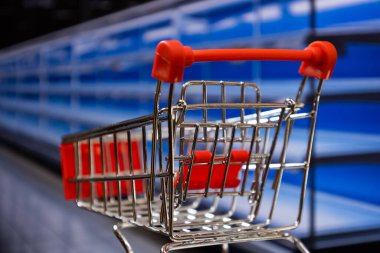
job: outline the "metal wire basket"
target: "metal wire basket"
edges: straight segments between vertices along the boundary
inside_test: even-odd
[[[319,100],[323,81],[330,77],[336,61],[336,52],[334,46],[327,42],[313,42],[305,50],[251,49],[193,50],[176,41],[163,41],[158,45],[152,74],[158,81],[154,101],[153,114],[105,127],[65,136],[61,145],[63,180],[66,199],[75,199],[80,207],[119,219],[121,223],[114,227],[115,233],[127,252],[133,252],[121,229],[132,225],[141,226],[168,236],[174,241],[163,246],[161,252],[179,249],[251,241],[286,239],[292,242],[302,252],[309,252],[300,240],[287,232],[300,225],[309,168]],[[304,76],[294,98],[285,98],[279,102],[263,102],[260,87],[256,83],[217,81],[191,81],[184,83],[179,93],[175,92],[176,83],[181,82],[185,67],[200,61],[239,61],[244,60],[292,60],[302,61],[299,72]],[[285,171],[298,171],[301,175],[297,204],[294,208],[295,220],[287,225],[280,225],[272,221]],[[295,122],[307,122],[308,135],[305,140],[306,146],[295,147],[305,154],[300,158],[287,159],[292,152],[289,146]],[[301,100],[308,77],[319,79],[319,83],[312,97],[311,105],[305,105]],[[167,107],[160,108],[160,94],[164,83],[169,83]],[[264,201],[264,193],[270,190],[269,201]],[[264,209],[263,202],[269,207]],[[266,187],[269,181],[272,187]]]

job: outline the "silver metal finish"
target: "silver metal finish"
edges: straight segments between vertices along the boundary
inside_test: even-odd
[[[183,84],[179,93],[174,92],[176,87],[174,83],[169,84],[169,92],[165,108],[160,108],[160,95],[164,84],[158,80],[154,105],[153,114],[107,127],[88,131],[64,137],[63,143],[74,145],[76,178],[71,181],[76,183],[77,206],[119,219],[121,223],[113,228],[115,234],[127,252],[132,252],[132,248],[121,232],[122,227],[133,225],[141,226],[153,231],[169,236],[172,241],[161,248],[162,253],[180,249],[212,245],[221,245],[223,252],[228,252],[228,244],[241,242],[267,240],[286,240],[291,242],[303,253],[309,252],[302,242],[287,232],[300,224],[304,201],[318,106],[323,80],[319,83],[312,105],[306,107],[301,101],[307,78],[304,77],[293,99],[284,99],[284,102],[263,102],[259,86],[249,82],[191,81]],[[295,220],[288,225],[280,225],[274,221],[275,213],[283,211],[277,207],[284,173],[300,173],[302,180],[299,190],[298,208],[295,212]],[[289,158],[292,136],[295,131],[294,125],[303,121],[309,122],[309,135],[305,140],[307,153],[301,158]],[[209,151],[211,158],[208,162],[199,162],[196,158],[197,151]],[[245,150],[249,158],[243,162],[233,160],[233,152]],[[230,182],[230,173],[236,166],[240,168],[235,183]],[[82,191],[90,186],[90,196],[83,196]],[[201,180],[203,185],[197,188],[193,180]],[[221,185],[215,185],[216,177],[220,178]],[[88,152],[83,151],[87,145]],[[89,168],[84,167],[87,162]]]

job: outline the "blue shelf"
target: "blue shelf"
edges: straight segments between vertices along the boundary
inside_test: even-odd
[[[151,76],[155,45],[162,39],[177,39],[194,48],[237,48],[254,47],[303,49],[309,35],[310,1],[289,0],[280,1],[222,0],[206,0],[193,2],[185,1],[177,7],[131,18],[125,17],[123,13],[98,21],[69,29],[57,34],[7,50],[0,51],[0,127],[58,147],[62,135],[133,118],[152,113],[152,101],[155,90],[155,81]],[[380,44],[356,43],[347,43],[344,52],[340,56],[332,79],[323,86],[314,151],[316,160],[380,153],[380,120],[378,116],[380,91],[380,64],[376,61],[380,53]],[[369,192],[373,192],[379,164],[361,160],[354,164],[316,165],[317,188],[321,190],[317,195],[317,236],[354,229],[378,227],[379,203]],[[219,62],[195,64],[185,71],[185,80],[219,80],[252,81],[259,85],[264,100],[284,101],[284,97],[292,97],[296,94],[300,77],[298,73],[299,63],[257,62],[245,62],[237,63]],[[380,1],[339,1],[321,0],[316,2],[316,34],[322,36],[334,35],[380,33]],[[307,136],[303,129],[304,125],[299,125],[290,144],[294,150],[287,158],[294,159],[304,155],[304,147],[300,144]],[[294,188],[289,179],[284,199],[291,198]],[[364,185],[359,181],[363,193],[357,190],[357,180],[369,182]],[[302,225],[299,233],[306,236],[307,225]],[[200,93],[192,92],[192,98],[196,99]],[[331,219],[321,220],[328,212]],[[305,94],[310,93],[310,87],[306,86]],[[337,180],[334,176],[339,173],[343,176]],[[373,97],[369,102],[365,99],[369,96]],[[356,219],[348,218],[355,213]],[[217,96],[211,91],[208,96]],[[232,91],[229,95],[238,96]]]
[[[61,45],[54,47],[50,48],[44,52],[44,63],[48,66],[60,66],[68,64],[70,64],[71,60],[72,52],[72,48],[71,44],[63,44],[65,45]]]
[[[380,4],[378,1],[343,1],[339,2],[323,1],[317,1],[316,4],[317,15],[316,19],[318,28],[331,27],[354,23],[356,22],[360,24],[361,23],[378,19],[379,18]]]
[[[154,86],[154,80],[150,77],[154,48],[157,42],[162,39],[179,39],[195,48],[206,47],[260,46],[288,46],[301,49],[307,33],[309,4],[302,1],[268,1],[260,4],[245,0],[234,1],[230,0],[217,1],[210,0],[178,6],[176,11],[167,10],[119,23],[112,24],[91,31],[71,34],[63,38],[56,38],[7,52],[0,56],[0,76],[2,97],[40,100],[66,106],[61,110],[71,110],[77,106],[94,110],[92,115],[108,107],[113,111],[126,111],[133,105],[140,104],[141,111],[149,111],[151,102],[144,105],[155,88],[146,89],[146,84]],[[243,63],[231,63],[199,64],[186,71],[185,79],[237,80],[255,81],[261,85],[263,94],[269,98],[276,98],[285,93],[294,94],[299,63],[289,64],[269,62],[257,63],[245,62]],[[371,56],[379,54],[380,47],[375,45],[353,44],[348,46],[346,56],[341,57],[335,71],[335,79],[325,87],[325,94],[379,92],[378,84],[379,66],[370,62]],[[375,14],[379,3],[340,2],[333,4],[326,2],[317,2],[317,32],[352,27],[364,30],[379,23]],[[364,10],[338,20],[334,13],[359,10]],[[131,94],[136,95],[143,103],[121,101],[121,99],[132,98]],[[332,120],[322,118],[321,125]],[[24,106],[17,109],[21,112],[28,109]],[[112,103],[110,98],[117,98]],[[357,64],[359,57],[361,64]],[[340,83],[345,86],[339,87]]]

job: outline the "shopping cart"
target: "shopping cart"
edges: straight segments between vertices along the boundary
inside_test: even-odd
[[[304,50],[262,49],[227,49],[193,50],[177,41],[163,41],[157,46],[152,74],[158,81],[154,101],[153,114],[105,127],[65,136],[61,148],[64,190],[66,199],[76,200],[79,207],[119,219],[121,223],[114,226],[114,232],[127,252],[133,252],[121,229],[132,225],[141,226],[153,231],[169,236],[172,241],[161,248],[161,252],[179,249],[221,244],[226,252],[229,243],[284,239],[290,241],[302,252],[309,252],[300,240],[287,232],[300,225],[318,107],[323,81],[330,77],[336,62],[337,54],[333,45],[327,42],[313,42]],[[249,60],[271,60],[302,61],[298,72],[304,76],[294,97],[270,102],[264,101],[259,87],[256,83],[217,81],[188,81],[177,93],[175,83],[182,81],[185,68],[195,62],[218,61],[244,61]],[[274,222],[274,212],[283,213],[290,211],[277,207],[280,188],[284,173],[295,170],[301,177],[294,207],[295,219],[288,224]],[[307,131],[304,146],[298,144],[294,147],[288,144],[299,128],[293,126],[300,121],[300,128]],[[309,96],[303,95],[309,77],[319,79],[318,86],[308,89]],[[160,93],[167,89],[167,99],[160,98]],[[309,105],[301,101],[311,97]]]

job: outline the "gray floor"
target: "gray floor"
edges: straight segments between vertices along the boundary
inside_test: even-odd
[[[4,147],[0,147],[0,252],[21,252],[25,253],[36,252],[40,253],[49,252],[124,252],[114,237],[112,231],[112,226],[115,222],[114,220],[77,208],[74,203],[64,201],[60,181],[58,177],[30,160]],[[160,245],[165,242],[165,238],[140,229],[130,229],[127,233],[130,240],[137,252],[159,252]],[[148,238],[150,243],[145,243]],[[142,236],[143,233],[149,237]]]
[[[48,253],[67,253],[76,252],[80,253],[113,252],[124,252],[112,232],[112,227],[116,220],[77,208],[74,202],[66,202],[63,197],[61,182],[58,176],[49,172],[49,168],[45,168],[33,161],[6,147],[0,146],[0,253]],[[136,253],[145,252],[143,253],[159,252],[161,246],[169,240],[165,237],[139,228],[126,229],[125,233]],[[180,252],[220,252],[220,247],[195,248],[191,251],[177,251]],[[236,248],[231,248],[230,253],[242,252]]]
[[[20,252],[24,253],[71,252],[89,252],[94,253],[99,252],[124,252],[112,232],[112,227],[116,220],[77,208],[74,202],[68,202],[63,199],[61,180],[57,175],[52,173],[46,168],[18,153],[0,144],[0,253],[8,253]],[[319,205],[319,214],[325,219],[318,219],[317,227],[321,225],[320,230],[324,228],[329,231],[334,228],[339,230],[343,228],[347,231],[354,231],[356,227],[370,224],[377,228],[380,224],[378,219],[380,212],[379,208],[339,198],[325,194],[318,193],[317,198]],[[168,242],[167,238],[140,228],[130,228],[125,233],[136,253],[144,252],[145,253],[158,252],[162,245]],[[230,253],[242,252],[245,247],[245,252],[277,252],[289,252],[288,249],[269,243],[252,243],[232,245]],[[205,247],[182,252],[220,252],[220,247]],[[302,234],[302,225],[297,231]],[[292,196],[289,192],[285,196]],[[285,202],[292,203],[284,198]]]

